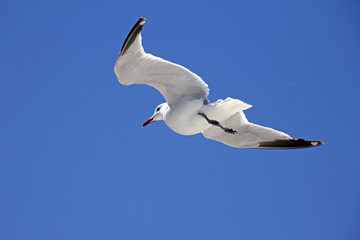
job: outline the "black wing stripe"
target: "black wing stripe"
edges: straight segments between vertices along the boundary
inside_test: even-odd
[[[123,45],[120,53],[118,57],[123,56],[121,55],[125,54],[125,53],[135,40],[138,34],[142,31],[144,24],[146,20],[145,18],[140,18],[137,22],[133,27],[130,32],[126,38],[126,39]]]
[[[261,142],[258,147],[258,148],[267,149],[296,149],[313,147],[323,145],[323,142],[319,141],[310,141],[302,139],[292,139],[288,140],[277,140],[269,142]]]

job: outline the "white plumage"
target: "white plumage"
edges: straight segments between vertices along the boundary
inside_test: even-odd
[[[153,121],[162,120],[174,131],[183,135],[193,135],[199,133],[203,133],[204,137],[218,141],[230,146],[240,148],[288,149],[295,148],[305,148],[324,144],[319,141],[306,141],[302,139],[295,139],[284,133],[270,128],[264,127],[254,124],[248,122],[243,111],[252,106],[237,99],[228,98],[224,100],[219,100],[213,103],[209,103],[208,98],[209,90],[208,86],[201,78],[184,67],[144,52],[141,41],[141,31],[144,25],[146,19],[140,18],[128,35],[125,41],[116,63],[114,70],[119,82],[124,85],[139,84],[145,84],[155,88],[166,98],[166,103],[160,104],[156,109],[153,116],[145,122],[143,126],[145,126]]]

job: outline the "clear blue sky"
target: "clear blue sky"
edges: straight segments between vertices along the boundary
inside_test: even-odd
[[[105,239],[147,240],[172,239],[279,240],[360,239],[360,148],[359,144],[360,102],[360,3],[356,1],[217,1],[62,1],[15,1],[0,2],[0,109],[1,113],[0,188],[0,239],[12,240]],[[237,149],[205,139],[200,135],[185,137],[172,132],[164,123],[154,123],[145,128],[140,126],[164,100],[156,90],[146,86],[122,86],[117,81],[113,68],[124,39],[140,16],[148,19],[143,32],[143,43],[146,51],[187,67],[203,78],[210,86],[210,101],[228,97],[238,98],[254,106],[245,112],[250,121],[278,129],[300,138],[325,141],[325,146],[306,150],[280,151]]]

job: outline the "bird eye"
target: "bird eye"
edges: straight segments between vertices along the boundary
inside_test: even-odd
[[[160,107],[159,106],[156,110],[157,112],[160,111]]]

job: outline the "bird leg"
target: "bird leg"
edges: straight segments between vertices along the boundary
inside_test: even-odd
[[[218,121],[214,120],[210,120],[204,113],[197,113],[201,116],[204,117],[209,124],[220,127],[223,130],[227,133],[229,133],[233,134],[238,133],[234,130],[229,128],[227,128],[221,125]]]

